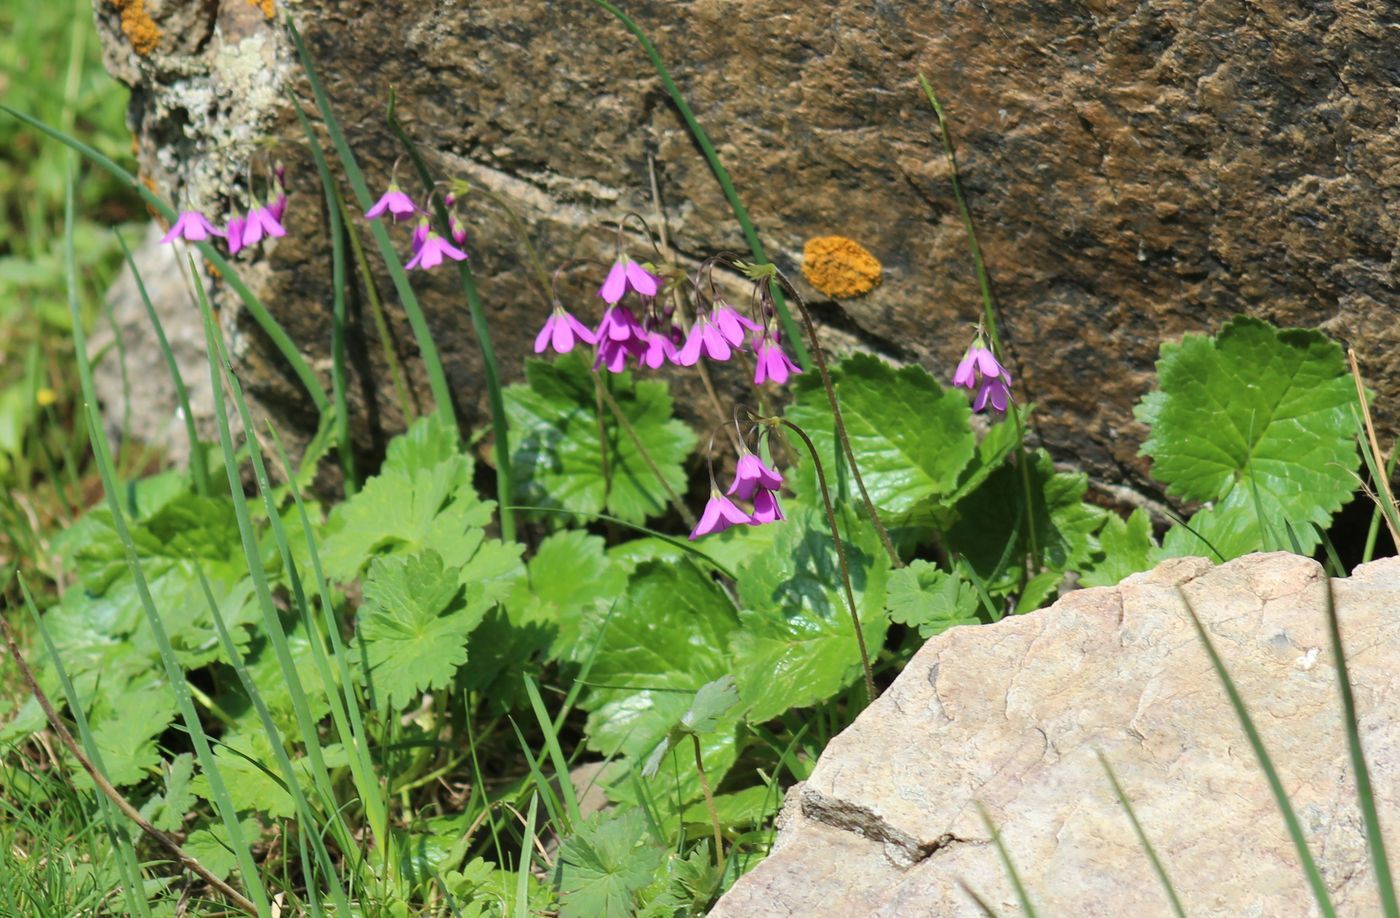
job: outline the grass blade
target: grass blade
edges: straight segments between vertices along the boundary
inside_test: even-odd
[[[237,815],[215,762],[193,701],[188,681],[170,642],[160,614],[153,601],[145,575],[118,496],[120,492],[107,441],[97,414],[97,400],[77,296],[76,265],[73,243],[73,185],[71,174],[67,186],[65,213],[65,271],[75,352],[94,463],[98,471],[115,530],[142,609],[156,644],[183,723],[193,742],[202,769],[207,772],[216,807],[229,832],[231,842],[245,849]],[[259,910],[267,907],[266,893],[255,871],[244,877],[249,896]]]
[[[1207,653],[1269,784],[1305,873],[1312,893],[1321,913],[1329,918],[1335,918],[1335,910],[1320,872],[1309,850],[1302,829],[1277,772],[1249,713],[1243,699],[1185,592],[1177,587],[1198,636]]]
[[[1108,761],[1102,752],[1096,751],[1096,755],[1118,799],[1125,811],[1137,837],[1168,897],[1173,913],[1180,918],[1185,918],[1185,913],[1170,878],[1156,852],[1146,835],[1129,800]]]
[[[515,913],[516,918],[530,918],[531,914],[529,906],[529,889],[530,867],[533,857],[532,847],[534,839],[539,794],[533,794],[530,799],[519,861],[516,890]]]
[[[243,302],[250,314],[269,338],[311,396],[319,413],[329,408],[329,401],[315,374],[281,326],[240,278],[235,268],[210,242],[193,244]],[[168,221],[174,221],[178,216],[175,210],[122,167],[90,146],[63,132],[49,126],[31,116],[0,103],[0,110],[27,125],[66,145],[122,181]]]
[[[120,230],[115,228],[114,232],[134,280],[174,387],[185,428],[190,452],[190,466],[196,490],[199,495],[206,496],[210,493],[207,458],[199,440],[188,396],[188,391],[158,315],[150,298],[132,254]]]
[[[435,402],[435,409],[451,429],[455,429],[455,417],[451,393],[439,355],[419,303],[385,228],[380,221],[370,221],[370,228],[398,293],[416,340]],[[361,211],[366,211],[374,204],[367,183],[343,134],[309,53],[298,31],[288,18],[287,27],[304,69],[322,119]]]
[[[981,803],[977,802],[976,807],[983,822],[991,836],[992,841],[1001,859],[1025,914],[1029,918],[1035,918],[1036,913],[1027,891],[1012,860],[1004,844],[999,831],[991,820],[989,815]]]
[[[1326,591],[1325,608],[1341,697],[1348,748],[1356,784],[1357,797],[1366,830],[1367,843],[1377,884],[1379,900],[1386,918],[1400,918],[1400,911],[1384,845],[1384,838],[1376,805],[1368,767],[1361,742],[1354,695],[1350,680],[1339,620],[1336,610],[1333,584],[1331,578],[1325,578]]]
[[[569,820],[559,828],[561,833],[571,831],[573,826],[581,822],[582,818],[570,775],[569,765],[560,745],[555,724],[549,716],[534,680],[527,673],[523,677],[531,705],[543,734],[547,750],[561,787],[564,800],[565,813]]]
[[[345,359],[346,287],[345,228],[342,224],[340,209],[337,204],[338,191],[318,139],[300,105],[294,104],[296,113],[305,135],[322,183],[329,233],[332,245],[333,318],[332,325],[332,378],[338,447],[344,479],[345,496],[353,496],[358,486],[354,465],[353,445],[350,440]]]
[[[497,495],[503,541],[514,541],[515,523],[513,516],[505,510],[513,501],[508,427],[499,370],[483,305],[469,263],[457,262],[459,276],[468,305],[469,314],[481,354],[491,415],[494,454],[497,466]],[[404,131],[395,117],[391,100],[388,115],[389,125],[404,147],[428,194],[434,186],[432,177],[416,146]],[[434,197],[435,215],[442,231],[450,231],[449,213],[441,198]]]
[[[680,113],[697,144],[701,149],[741,228],[757,264],[768,264],[769,260],[755,228],[741,199],[711,140],[700,124],[668,71],[655,46],[634,20],[609,0],[591,0],[612,15],[638,40],[657,73],[665,89]],[[812,362],[799,329],[788,309],[779,284],[774,280],[770,285],[774,302],[782,328],[784,345],[792,348],[804,371],[811,371]]]

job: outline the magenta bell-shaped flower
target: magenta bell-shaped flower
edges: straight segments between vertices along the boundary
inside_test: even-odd
[[[650,297],[654,296],[659,292],[661,284],[660,280],[624,254],[615,262],[598,293],[609,305],[613,305],[622,299],[629,287],[640,295]]]
[[[160,239],[160,243],[169,243],[178,238],[191,242],[201,242],[224,234],[215,228],[199,211],[182,211],[173,225]]]
[[[243,217],[234,216],[228,221],[224,234],[229,255],[234,255],[244,247],[243,236],[246,221]]]
[[[1011,400],[1012,376],[1005,366],[1000,363],[993,352],[986,347],[979,333],[959,364],[953,376],[953,385],[975,391],[973,406],[974,412],[981,412],[989,406],[997,412],[1005,412]]]
[[[400,189],[397,184],[391,183],[386,191],[370,209],[365,214],[366,218],[370,220],[378,219],[387,212],[393,220],[400,221],[409,218],[417,212],[417,208],[410,197]]]
[[[707,503],[697,524],[688,537],[692,542],[703,536],[722,531],[734,525],[746,525],[751,523],[752,517],[739,508],[725,496],[721,495],[717,489],[712,488],[711,496]]]
[[[453,245],[433,230],[429,229],[421,246],[405,266],[407,270],[422,269],[430,269],[442,263],[445,257],[459,262],[467,259],[467,254]]]
[[[747,332],[761,333],[763,327],[728,305],[718,304],[711,311],[710,318],[720,334],[733,347],[738,348],[742,346]]]
[[[654,370],[659,368],[669,362],[676,363],[678,359],[676,349],[669,336],[656,330],[647,332],[645,341],[646,349],[639,357],[640,364]]]
[[[248,212],[242,234],[242,243],[245,248],[259,243],[264,237],[282,237],[286,235],[286,231],[270,209],[256,204]]]
[[[596,337],[593,331],[560,306],[556,305],[552,313],[535,339],[534,352],[538,354],[552,348],[556,352],[562,354],[570,352],[579,341],[592,345],[596,343]]]
[[[678,352],[677,362],[682,366],[693,366],[698,362],[702,353],[712,360],[720,362],[727,361],[732,355],[732,345],[721,332],[720,328],[707,316],[702,314],[691,329],[684,345]]]
[[[752,499],[758,489],[776,490],[782,486],[783,478],[779,473],[766,466],[759,457],[746,449],[737,462],[734,479],[726,494],[745,500]]]
[[[780,385],[785,384],[791,375],[799,374],[803,371],[788,358],[780,345],[766,335],[754,344],[755,360],[754,384],[759,385],[770,380]]]
[[[1010,385],[1010,378],[997,378],[983,377],[979,385],[973,404],[973,412],[982,412],[989,404],[996,412],[1005,413],[1011,399]]]
[[[750,525],[757,525],[784,520],[785,518],[778,501],[777,491],[759,489],[753,497],[754,511],[752,515]]]

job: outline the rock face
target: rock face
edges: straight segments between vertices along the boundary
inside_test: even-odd
[[[1400,400],[1400,328],[1396,276],[1400,215],[1400,135],[1394,129],[1395,78],[1400,62],[1393,9],[1381,2],[1011,0],[993,3],[760,0],[634,0],[626,6],[656,42],[732,173],[776,261],[796,277],[805,239],[837,233],[857,240],[884,262],[884,283],[862,298],[820,305],[833,341],[858,344],[947,376],[966,345],[980,305],[964,234],[916,72],[926,72],[945,103],[1024,399],[1038,402],[1037,427],[1048,446],[1106,480],[1143,481],[1132,406],[1149,386],[1159,341],[1214,328],[1238,310],[1290,325],[1319,326],[1358,345],[1386,427],[1394,432]],[[672,243],[687,264],[718,250],[746,250],[726,202],[636,42],[600,7],[542,0],[456,5],[387,0],[369,5],[300,0],[276,4],[299,23],[321,67],[351,142],[377,185],[399,153],[382,116],[389,89],[434,168],[497,192],[522,214],[550,266],[574,257],[611,258],[617,218],[631,209],[653,217],[648,162],[652,157]],[[250,257],[253,285],[317,365],[326,365],[330,275],[317,180],[284,94],[310,99],[269,0],[94,0],[112,71],[134,88],[131,115],[143,174],[168,196],[220,213],[247,205],[246,161],[257,137],[276,139],[293,187],[289,237]],[[470,202],[471,247],[505,372],[513,377],[546,310],[507,222],[490,203]],[[467,415],[484,417],[480,359],[451,272],[422,281],[429,318]],[[288,428],[312,424],[306,402],[265,341],[226,294],[227,322],[248,332],[238,353],[252,391]],[[360,440],[373,446],[400,423],[360,294],[351,311],[366,343],[356,351],[352,397]],[[417,368],[403,316],[381,278],[404,359]],[[596,319],[590,286],[578,275],[564,293]]]
[[[1248,556],[1219,567],[1195,558],[1173,560],[1113,587],[1073,592],[1049,608],[991,626],[953,629],[929,641],[886,693],[828,746],[808,781],[791,792],[774,853],[723,897],[712,915],[980,915],[964,884],[1000,914],[1018,913],[1019,903],[975,805],[980,803],[999,830],[1033,902],[1045,914],[1114,916],[1168,914],[1167,899],[1095,754],[1102,751],[1118,778],[1189,914],[1302,915],[1313,905],[1304,875],[1262,772],[1185,610],[1182,593],[1200,616],[1252,712],[1340,914],[1377,914],[1379,907],[1348,757],[1325,609],[1325,578],[1312,561],[1281,553]],[[1332,583],[1381,821],[1386,828],[1400,825],[1400,619],[1400,558],[1369,564]]]

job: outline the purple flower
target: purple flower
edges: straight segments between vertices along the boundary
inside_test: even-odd
[[[972,389],[976,387],[976,380],[978,376],[994,378],[1004,375],[1010,383],[1010,375],[998,361],[992,351],[985,346],[979,336],[959,364],[953,376],[954,386]]]
[[[224,233],[229,254],[234,255],[244,247],[243,235],[246,222],[243,218],[235,216],[229,220]]]
[[[750,525],[760,525],[785,519],[778,501],[777,492],[761,488],[756,493],[753,499],[754,509],[751,520]]]
[[[425,243],[430,229],[429,221],[425,218],[422,218],[415,227],[411,239],[411,249],[413,254],[416,255]]]
[[[244,247],[255,245],[263,239],[264,235],[271,237],[282,237],[287,234],[281,224],[268,208],[256,205],[248,211],[242,234],[242,242]]]
[[[996,412],[1005,413],[1011,398],[1010,387],[1010,377],[1001,378],[983,377],[977,390],[972,409],[976,412],[982,412],[989,403]]]
[[[434,231],[429,228],[421,246],[405,266],[407,270],[420,269],[430,269],[442,263],[444,256],[456,261],[467,260],[467,254],[453,245]]]
[[[678,363],[682,366],[694,366],[698,361],[702,352],[711,359],[717,361],[727,361],[732,355],[731,345],[715,323],[711,322],[708,316],[701,315],[691,329],[684,345],[678,352]]]
[[[449,216],[449,226],[450,234],[454,242],[459,246],[464,245],[467,238],[467,232],[463,223],[454,214]]]
[[[205,241],[215,236],[224,236],[202,214],[196,211],[182,211],[173,225],[160,239],[160,243],[170,243],[177,237],[192,242],[200,242]]]
[[[760,489],[775,490],[781,487],[783,480],[780,474],[766,466],[759,457],[746,449],[737,462],[733,483],[725,493],[746,500],[752,499],[755,491]]]
[[[606,339],[616,342],[627,342],[633,340],[645,340],[646,333],[630,308],[623,306],[611,306],[605,312],[596,333],[597,341],[601,342]]]
[[[726,497],[720,494],[717,489],[712,488],[712,492],[699,521],[688,537],[692,542],[703,536],[723,531],[733,525],[745,525],[751,523],[752,517],[739,508]]]
[[[996,412],[1004,412],[1011,399],[1010,387],[1013,381],[1010,372],[997,359],[993,352],[985,346],[979,334],[956,369],[953,378],[954,386],[975,391],[973,406],[974,412],[982,412],[989,404]]]
[[[557,305],[534,341],[534,352],[539,354],[550,348],[560,354],[569,353],[580,340],[590,345],[596,343],[594,332],[561,307]]]
[[[286,194],[282,192],[267,209],[272,215],[276,221],[280,224],[287,208],[288,198]]]
[[[644,347],[631,340],[625,342],[621,342],[608,338],[600,338],[593,368],[605,367],[611,373],[620,373],[624,371],[627,357],[632,356],[640,356],[644,351]]]
[[[724,339],[731,345],[735,347],[741,347],[744,342],[746,330],[757,333],[763,331],[761,326],[728,305],[718,304],[712,309],[710,318]]]
[[[386,191],[381,197],[365,214],[366,218],[371,220],[378,219],[387,211],[395,221],[407,219],[416,213],[417,209],[412,200],[408,195],[401,191],[397,184],[391,183]]]
[[[778,344],[766,335],[754,344],[755,360],[754,384],[760,385],[769,380],[784,385],[792,374],[799,374],[803,371],[789,359]]]
[[[640,295],[649,297],[657,295],[661,281],[625,255],[621,255],[612,267],[605,281],[598,291],[600,296],[610,305],[616,304],[625,294],[629,287]]]
[[[646,351],[639,356],[639,363],[651,369],[658,369],[667,362],[676,363],[678,359],[677,351],[669,336],[661,332],[654,330],[646,333]]]

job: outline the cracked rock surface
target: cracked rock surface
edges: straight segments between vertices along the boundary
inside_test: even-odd
[[[1046,914],[1122,916],[1168,914],[1168,902],[1095,754],[1101,751],[1114,770],[1189,914],[1302,915],[1313,906],[1305,878],[1267,783],[1185,610],[1183,593],[1202,620],[1253,714],[1340,914],[1377,915],[1379,907],[1349,761],[1325,610],[1326,580],[1320,567],[1309,559],[1280,553],[1248,556],[1217,567],[1200,558],[1172,559],[1115,587],[1075,591],[1044,610],[989,626],[956,628],[929,640],[885,694],[827,747],[809,780],[790,792],[774,853],[719,901],[713,916],[981,915],[963,883],[1000,914],[1018,913],[1019,903],[975,804],[980,803],[998,828],[1036,907]],[[1400,617],[1400,558],[1359,566],[1349,578],[1331,580],[1358,709],[1361,733],[1383,827],[1400,826]]]
[[[1034,421],[1049,447],[1104,480],[1143,484],[1142,430],[1130,410],[1151,384],[1159,342],[1215,328],[1239,310],[1285,325],[1320,326],[1357,345],[1382,424],[1393,436],[1399,400],[1400,137],[1394,119],[1400,52],[1393,5],[1373,0],[1157,0],[1147,3],[1059,0],[912,3],[782,0],[632,0],[624,5],[652,37],[727,165],[776,262],[794,277],[805,240],[834,233],[854,238],[884,263],[884,282],[867,296],[817,308],[834,344],[864,346],[947,377],[966,345],[980,302],[962,225],[915,73],[925,72],[942,96],[958,145],[961,171],[995,288],[1021,397],[1038,405]],[[282,0],[274,9],[295,18],[316,57],[347,135],[372,183],[381,188],[400,152],[383,119],[389,87],[396,89],[399,113],[435,170],[493,190],[520,212],[549,266],[574,258],[611,259],[616,236],[604,223],[634,209],[652,220],[648,157],[653,157],[673,243],[687,261],[721,250],[746,251],[728,205],[636,41],[591,2],[430,3]],[[291,90],[315,111],[270,0],[169,0],[144,4],[160,41],[140,51],[122,29],[121,2],[94,0],[110,70],[133,88],[131,117],[142,174],[170,198],[221,214],[246,205],[246,155],[260,136],[277,140],[292,189],[289,236],[253,254],[249,281],[327,380],[331,275],[317,177],[286,95]],[[546,310],[510,226],[490,203],[468,202],[472,254],[504,373],[515,379]],[[289,433],[310,431],[316,418],[267,341],[227,291],[216,290],[247,388]],[[417,280],[452,386],[469,421],[486,417],[480,358],[453,271]],[[358,444],[374,450],[402,424],[356,275],[350,396]],[[401,310],[380,271],[394,333],[419,395],[427,392]],[[563,287],[565,304],[596,320],[594,288],[576,271]]]

